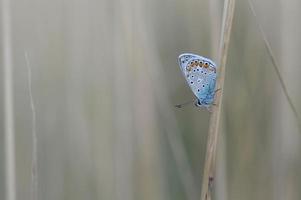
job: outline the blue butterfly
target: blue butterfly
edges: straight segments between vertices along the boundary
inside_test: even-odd
[[[184,53],[179,56],[178,61],[182,72],[186,80],[192,91],[197,98],[195,105],[198,107],[206,107],[209,111],[209,107],[213,104],[215,93],[215,89],[217,74],[217,68],[215,63],[209,59],[201,56],[189,53]],[[181,108],[181,105],[176,106]]]

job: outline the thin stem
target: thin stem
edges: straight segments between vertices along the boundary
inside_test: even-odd
[[[14,118],[14,109],[13,86],[13,61],[12,54],[11,21],[11,12],[10,0],[2,0],[1,8],[2,12],[2,27],[3,35],[2,33],[3,56],[3,70],[4,102],[4,134],[5,156],[5,166],[6,196],[6,200],[15,200],[16,198],[15,168],[15,141]]]
[[[217,88],[221,88],[221,92],[216,93],[215,104],[218,106],[213,106],[212,109],[208,134],[206,155],[205,162],[202,187],[201,200],[207,200],[211,199],[211,194],[214,180],[215,162],[218,132],[219,124],[221,113],[221,107],[224,81],[225,77],[225,70],[230,39],[231,32],[233,19],[234,16],[235,0],[225,0],[224,5],[223,17],[221,37],[220,41],[219,64],[219,73],[217,81]]]
[[[256,23],[262,36],[265,46],[266,49],[271,60],[272,64],[273,67],[280,82],[281,87],[283,91],[291,109],[293,112],[297,122],[298,126],[299,132],[301,132],[301,121],[296,108],[294,104],[293,103],[292,99],[289,94],[284,81],[282,77],[279,69],[279,65],[277,64],[276,59],[272,51],[271,45],[270,44],[267,38],[259,21],[256,14],[253,4],[251,0],[248,0],[249,6],[253,15],[254,15]]]
[[[31,69],[27,52],[25,52],[25,58],[27,67],[28,75],[28,89],[32,114],[32,138],[33,142],[32,147],[32,164],[31,169],[32,167],[31,188],[31,200],[37,200],[38,194],[38,184],[37,165],[37,142],[36,123],[36,113],[35,108],[32,91],[32,86]]]

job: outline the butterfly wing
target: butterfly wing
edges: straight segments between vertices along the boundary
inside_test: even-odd
[[[194,54],[188,53],[183,53],[185,54],[181,54],[178,58],[178,62],[182,72],[185,73],[185,68],[188,63],[188,62],[190,59],[198,57],[199,56]]]
[[[185,53],[180,55],[178,61],[182,72],[189,86],[193,92],[196,97],[198,98],[200,103],[206,105],[212,104],[214,97],[214,93],[216,78],[216,66],[214,62],[207,58],[197,55],[189,53]]]
[[[206,96],[203,100],[202,104],[207,105],[211,105],[213,103],[215,94],[216,77],[216,73],[209,73],[209,75],[207,79],[208,81],[208,88],[206,92],[207,95]]]
[[[205,64],[205,62],[209,63],[210,67],[213,67],[211,68],[216,69],[216,64],[211,60],[202,56],[190,53],[185,53],[181,54],[178,58],[178,62],[182,72],[185,73],[185,68],[187,64],[188,64],[190,60],[196,58],[203,61]]]

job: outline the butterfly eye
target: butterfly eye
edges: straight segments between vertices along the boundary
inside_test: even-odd
[[[206,67],[207,69],[209,65],[206,61],[204,64],[205,69]]]
[[[200,65],[201,68],[203,66],[203,62],[201,60]]]

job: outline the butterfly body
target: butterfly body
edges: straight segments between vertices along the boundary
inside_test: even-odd
[[[209,59],[195,54],[188,53],[184,53],[179,56],[178,61],[182,72],[189,86],[194,94],[197,98],[196,106],[209,108],[213,104],[215,93],[215,87],[217,75],[216,72],[217,71],[215,63]]]

